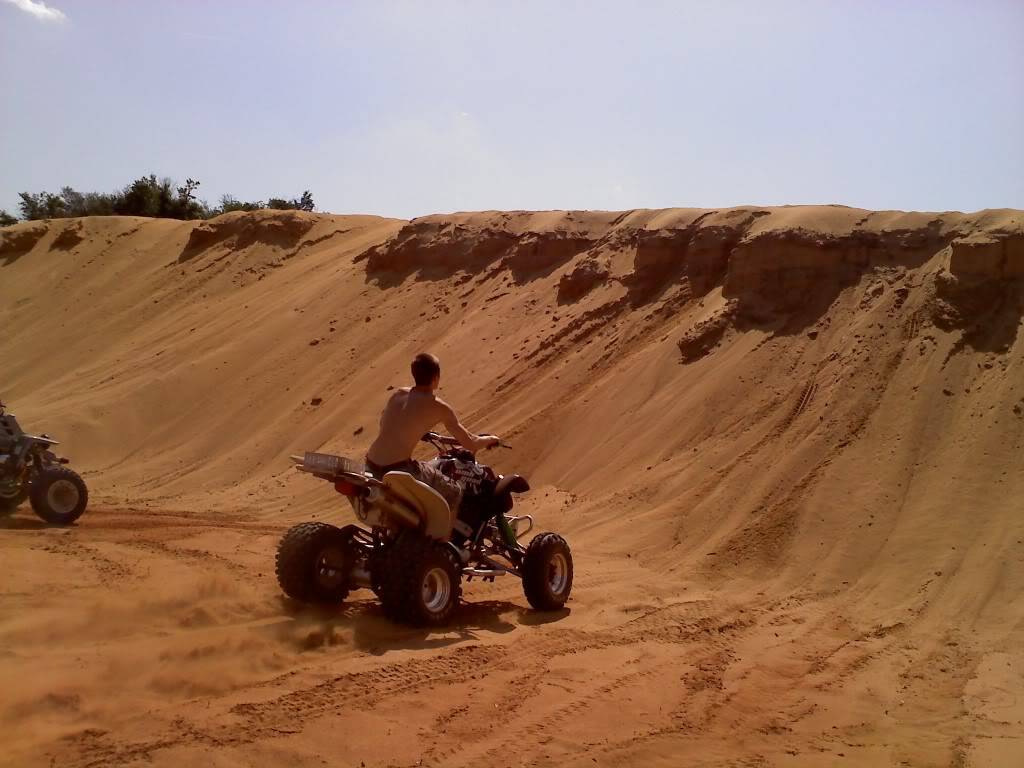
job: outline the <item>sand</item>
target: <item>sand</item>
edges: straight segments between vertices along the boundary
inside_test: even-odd
[[[797,206],[765,208],[464,213],[403,220],[281,212],[235,213],[204,223],[112,217],[25,223],[0,230],[0,394],[26,427],[55,435],[93,490],[91,508],[73,529],[47,528],[25,507],[0,524],[0,766],[820,766],[824,765],[1013,766],[1024,764],[1024,486],[1024,212],[912,213]],[[326,485],[290,469],[288,454],[306,449],[361,455],[390,388],[407,383],[409,359],[423,349],[443,360],[442,392],[472,429],[501,433],[515,448],[488,456],[500,471],[520,470],[534,486],[517,507],[570,539],[577,565],[573,597],[563,613],[533,613],[513,579],[471,585],[451,627],[431,632],[392,625],[364,590],[338,610],[303,609],[282,599],[272,574],[275,542],[290,524],[311,519],[350,523],[348,509]]]

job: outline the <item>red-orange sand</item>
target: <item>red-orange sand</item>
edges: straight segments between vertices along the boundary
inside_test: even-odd
[[[1024,212],[900,213],[825,206],[620,212],[486,212],[404,220],[275,212],[229,214],[205,223],[113,217],[24,223],[0,230],[0,395],[28,429],[54,434],[92,489],[91,507],[73,529],[44,528],[27,506],[0,524],[0,765],[78,768],[116,766],[1021,766],[1024,755]],[[407,383],[409,359],[423,349],[443,360],[442,392],[473,429],[504,435],[515,450],[489,456],[500,471],[519,470],[534,486],[518,507],[571,541],[577,567],[573,596],[563,614],[532,613],[513,578],[472,585],[450,628],[430,632],[391,625],[365,590],[337,610],[304,610],[282,599],[273,576],[274,545],[288,525],[311,518],[350,523],[347,507],[327,485],[290,470],[287,454],[313,448],[357,456],[367,447],[389,388]]]

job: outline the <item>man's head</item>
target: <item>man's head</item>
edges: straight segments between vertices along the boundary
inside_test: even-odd
[[[412,374],[416,385],[434,390],[438,387],[440,379],[440,365],[439,360],[436,356],[426,353],[421,353],[416,356],[412,362],[411,367]]]

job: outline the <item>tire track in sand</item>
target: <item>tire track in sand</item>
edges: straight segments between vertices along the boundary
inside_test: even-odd
[[[525,668],[539,672],[554,658],[583,651],[635,645],[640,642],[687,645],[698,642],[702,647],[727,648],[735,636],[753,624],[753,619],[714,615],[708,602],[672,604],[607,630],[585,631],[570,629],[543,632],[516,643],[513,650],[503,644],[462,646],[431,657],[388,664],[365,671],[335,676],[318,684],[285,693],[260,701],[238,703],[215,719],[221,723],[199,726],[188,723],[183,717],[176,718],[169,731],[142,741],[125,742],[107,733],[84,733],[66,743],[72,753],[58,756],[60,762],[72,768],[96,768],[149,758],[171,746],[194,745],[220,747],[240,746],[301,731],[308,722],[328,715],[341,715],[354,708],[367,710],[402,696],[470,680],[477,675]],[[614,688],[626,683],[614,680],[601,682],[598,691],[610,685]]]

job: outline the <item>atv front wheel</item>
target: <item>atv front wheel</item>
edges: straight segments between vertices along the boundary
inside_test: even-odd
[[[381,574],[380,597],[386,615],[395,620],[415,625],[438,626],[448,621],[461,595],[461,571],[454,554],[448,546],[415,533],[407,532],[392,546]]]
[[[60,466],[51,466],[43,469],[33,478],[29,494],[31,505],[38,516],[47,522],[57,525],[70,525],[84,513],[88,502],[88,493],[85,483],[77,473],[68,468]]]
[[[562,609],[570,594],[573,580],[573,562],[570,549],[564,538],[554,533],[541,533],[531,541],[524,556],[521,570],[524,593],[531,606],[535,609],[545,611]]]
[[[288,596],[301,602],[326,604],[343,602],[349,592],[349,575],[352,567],[351,542],[349,532],[325,523],[309,522],[293,526],[282,538],[279,544],[276,557],[276,575],[282,591]]]

